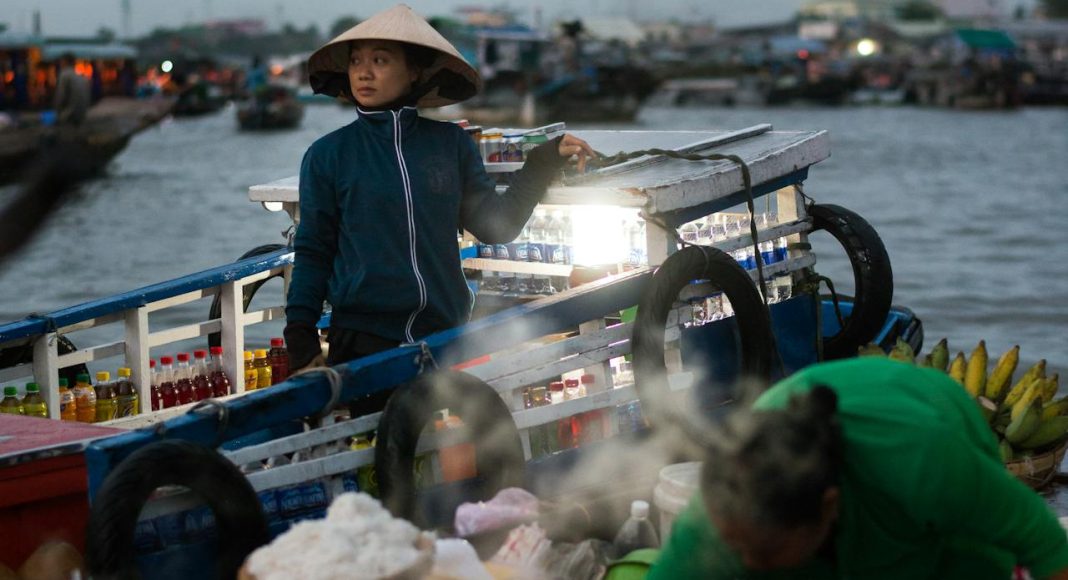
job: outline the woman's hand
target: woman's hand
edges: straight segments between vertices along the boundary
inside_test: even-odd
[[[578,164],[577,166],[579,173],[584,173],[586,168],[587,159],[599,157],[595,150],[585,141],[570,134],[565,134],[559,143],[558,152],[561,157],[567,157],[578,156]]]

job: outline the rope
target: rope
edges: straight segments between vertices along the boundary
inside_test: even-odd
[[[314,417],[316,420],[321,419],[329,415],[338,403],[340,399],[342,387],[342,379],[339,372],[332,368],[327,366],[319,366],[302,369],[290,375],[290,379],[297,377],[314,373],[321,373],[325,375],[331,389],[331,396],[329,400]]]
[[[402,348],[419,348],[420,351],[412,362],[417,365],[419,369],[418,374],[423,374],[428,368],[436,371],[439,367],[428,344],[424,341],[418,341],[420,342],[404,343],[398,346]]]

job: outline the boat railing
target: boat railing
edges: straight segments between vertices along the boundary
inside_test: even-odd
[[[247,286],[277,275],[282,276],[286,287],[293,260],[293,251],[282,249],[110,297],[44,314],[33,314],[22,320],[0,326],[0,352],[12,349],[25,349],[27,356],[20,357],[24,362],[0,370],[0,384],[28,378],[38,383],[52,419],[59,419],[59,370],[66,367],[120,357],[131,370],[131,380],[137,385],[141,414],[150,412],[150,349],[219,332],[223,349],[223,368],[231,380],[232,393],[244,393],[242,353],[245,349],[245,330],[248,326],[284,318],[284,308],[280,305],[244,312],[244,293]],[[150,329],[150,318],[165,310],[219,296],[222,317],[162,328],[157,323]],[[59,337],[78,331],[106,326],[113,340],[61,353]],[[118,426],[140,426],[144,420],[128,425],[128,418],[115,421]],[[155,421],[166,415],[154,415]]]

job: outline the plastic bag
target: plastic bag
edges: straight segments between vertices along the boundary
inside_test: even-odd
[[[539,501],[535,496],[520,488],[507,488],[500,491],[494,498],[487,502],[461,504],[456,511],[454,526],[457,534],[462,537],[475,535],[489,531],[507,529],[537,520],[539,510]]]
[[[438,539],[435,544],[435,555],[432,575],[437,576],[470,580],[492,580],[492,577],[480,561],[473,547],[466,541],[459,539]]]

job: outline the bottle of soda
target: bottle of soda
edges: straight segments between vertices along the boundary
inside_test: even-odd
[[[174,381],[179,405],[189,404],[195,401],[192,379],[192,370],[189,363],[189,353],[178,353],[177,358],[178,362],[174,371]]]
[[[152,411],[157,411],[162,408],[162,404],[159,381],[159,371],[158,371],[155,359],[149,359],[150,369],[150,391],[151,405],[150,407]]]
[[[538,458],[550,454],[553,450],[551,444],[550,431],[551,425],[538,425],[530,428],[529,435],[532,459]],[[532,407],[540,407],[550,405],[551,402],[547,388],[543,386],[531,387],[531,399]]]
[[[77,421],[77,404],[73,393],[69,388],[68,380],[65,378],[59,378],[58,382],[59,386],[60,419],[66,421]]]
[[[613,542],[613,550],[615,558],[621,558],[636,550],[646,548],[658,548],[660,544],[657,533],[649,518],[649,504],[641,500],[632,501],[630,518],[622,525]]]
[[[254,365],[254,356],[252,351],[245,350],[243,354],[244,362],[244,387],[246,391],[256,390],[258,386],[257,381],[258,374]]]
[[[580,443],[584,444],[593,441],[601,440],[604,436],[605,424],[605,413],[603,409],[596,409],[598,410],[589,411],[579,416],[580,426]],[[596,380],[594,375],[588,373],[581,376],[580,397],[593,390]]]
[[[271,369],[272,385],[280,383],[286,380],[289,375],[289,356],[283,338],[271,338],[271,348],[268,354],[268,359]]]
[[[273,384],[272,379],[272,368],[268,361],[268,351],[265,349],[255,349],[254,356],[253,367],[256,373],[256,382],[257,388],[265,388]]]
[[[99,423],[109,421],[114,419],[116,415],[116,402],[114,389],[110,381],[110,373],[106,371],[101,371],[96,374],[96,379],[97,383],[94,388],[97,400],[96,409],[95,422]]]
[[[40,393],[39,385],[33,381],[25,385],[26,394],[22,401],[25,415],[46,418],[49,416],[47,405]]]
[[[118,378],[113,385],[116,397],[116,418],[129,417],[139,414],[139,397],[136,385],[132,382],[131,377],[132,373],[130,368],[126,367],[120,367],[117,371]]]
[[[158,372],[159,389],[161,406],[164,409],[173,407],[178,405],[178,395],[175,383],[173,360],[172,356],[160,356],[160,369]]]
[[[0,414],[24,415],[25,413],[23,405],[18,396],[17,386],[5,386],[3,389],[4,398],[0,402]]]
[[[549,390],[550,400],[553,405],[564,401],[565,384],[564,381],[552,381],[549,385]]]
[[[222,358],[223,352],[223,347],[219,346],[210,347],[211,360],[210,369],[210,378],[214,397],[222,397],[230,394],[231,386],[230,380],[224,371]]]
[[[76,378],[76,383],[73,391],[76,404],[77,421],[85,423],[93,423],[96,419],[96,394],[94,389],[90,382],[90,375],[87,373],[79,373]]]
[[[192,371],[193,375],[192,379],[194,400],[199,401],[211,398],[213,396],[207,360],[208,351],[201,349],[194,350],[194,362]]]

